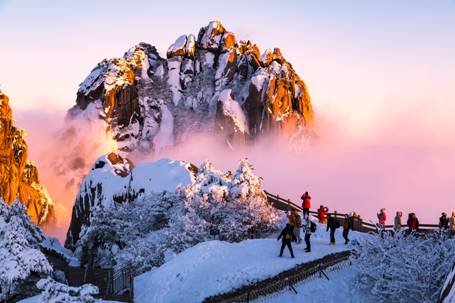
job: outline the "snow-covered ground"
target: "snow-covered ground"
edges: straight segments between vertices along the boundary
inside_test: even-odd
[[[41,294],[36,296],[24,299],[20,301],[17,302],[19,303],[41,303],[45,302]],[[122,303],[118,301],[98,300],[97,300],[93,303]],[[60,302],[62,301],[58,301],[56,302]]]
[[[321,302],[328,303],[370,303],[377,302],[377,299],[369,297],[358,289],[354,283],[357,272],[354,266],[348,266],[348,265],[340,270],[332,271],[328,271],[327,274],[330,280],[316,277],[312,279],[306,280],[294,286],[297,294],[293,291],[288,289],[273,295],[261,298],[253,302],[270,303],[299,303],[303,302],[308,303],[317,303]]]
[[[328,235],[325,231],[324,226],[320,224],[317,231],[312,237],[312,253],[304,253],[305,244],[294,245],[295,259],[290,258],[289,253],[286,249],[283,258],[278,258],[281,241],[272,238],[264,239],[247,240],[239,243],[232,243],[217,241],[210,241],[201,243],[182,252],[160,267],[136,277],[134,285],[135,302],[189,302],[200,302],[206,297],[227,292],[235,288],[274,276],[297,265],[317,259],[329,254],[349,249],[343,242],[340,228],[336,235],[338,243],[335,247],[329,245]],[[356,239],[360,241],[366,235],[353,232],[350,240]]]

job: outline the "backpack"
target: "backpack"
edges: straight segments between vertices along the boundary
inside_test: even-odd
[[[314,222],[311,222],[310,226],[310,230],[312,233],[316,232],[317,226]]]
[[[340,224],[338,220],[336,220],[335,223],[335,228],[339,228],[340,226]]]

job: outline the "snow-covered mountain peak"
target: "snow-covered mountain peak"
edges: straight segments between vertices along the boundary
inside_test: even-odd
[[[76,106],[70,111],[70,119],[84,112],[90,103],[100,102],[103,106],[99,117],[107,122],[107,130],[118,143],[119,149],[125,152],[138,151],[155,151],[177,145],[187,139],[190,134],[207,132],[224,138],[230,144],[242,144],[253,141],[258,137],[265,134],[274,133],[280,136],[290,137],[303,129],[311,130],[313,118],[311,102],[306,85],[282,55],[279,48],[267,49],[261,54],[258,46],[250,41],[239,40],[218,21],[211,21],[208,25],[201,28],[197,36],[190,34],[181,35],[168,48],[166,58],[162,58],[153,46],[144,42],[131,48],[120,58],[106,59],[99,63],[81,84],[77,94]]]

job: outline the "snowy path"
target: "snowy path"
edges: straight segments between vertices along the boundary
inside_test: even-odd
[[[283,258],[278,257],[281,242],[274,239],[264,239],[248,240],[238,243],[230,243],[218,241],[212,241],[201,243],[181,253],[171,260],[160,267],[137,277],[134,284],[135,302],[200,302],[206,297],[227,292],[245,285],[274,276],[297,265],[321,258],[325,255],[349,249],[343,244],[332,246],[328,245],[327,235],[320,225],[317,233],[313,237],[313,250],[310,254],[304,252],[304,245],[294,245],[296,258],[292,260],[286,250]],[[352,238],[360,239],[364,234],[353,233]],[[338,243],[342,243],[340,232],[337,236]]]
[[[327,303],[372,303],[378,301],[371,297],[367,298],[355,285],[355,281],[356,271],[355,266],[346,266],[346,267],[337,271],[332,271],[328,273],[329,280],[322,278],[316,278],[304,281],[296,285],[297,294],[290,290],[288,290],[254,301],[256,303],[314,303],[318,303],[322,302]]]

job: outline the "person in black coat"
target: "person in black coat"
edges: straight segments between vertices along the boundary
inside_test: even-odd
[[[286,224],[286,226],[282,231],[277,239],[278,240],[282,239],[282,243],[279,256],[282,257],[284,249],[287,246],[290,252],[292,258],[294,258],[294,255],[291,243],[293,241],[297,241],[297,240],[293,232],[293,228],[290,224]]]
[[[446,213],[444,211],[439,219],[439,228],[442,230],[447,230],[449,227],[449,218],[448,218]]]
[[[338,221],[336,211],[333,216],[330,214],[328,214],[327,227],[327,231],[331,230],[330,231],[330,245],[334,245],[336,244],[335,239],[335,233],[336,229],[340,227],[340,223]]]

